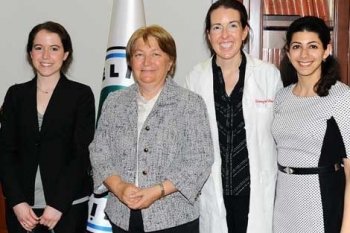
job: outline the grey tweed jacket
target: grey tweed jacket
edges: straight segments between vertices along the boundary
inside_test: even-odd
[[[210,172],[213,161],[213,148],[206,105],[200,96],[179,86],[172,80],[168,78],[164,87],[158,99],[144,124],[137,143],[137,122],[138,118],[137,111],[137,85],[133,85],[124,90],[111,93],[105,101],[94,139],[90,146],[90,155],[93,168],[94,186],[97,193],[102,191],[98,189],[106,178],[112,175],[120,175],[125,182],[134,183],[137,174],[140,187],[149,187],[166,180],[170,180],[176,187],[178,191],[155,202],[148,208],[142,210],[142,214],[145,231],[155,231],[181,225],[199,218],[199,206],[198,199],[200,191]],[[111,222],[123,229],[128,230],[130,211],[128,207],[122,203],[110,193],[105,210]],[[136,175],[137,148],[139,155],[139,171]]]

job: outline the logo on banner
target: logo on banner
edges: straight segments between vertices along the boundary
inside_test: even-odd
[[[98,195],[94,194],[94,198],[89,203],[89,217],[87,227],[87,232],[92,233],[90,232],[99,233],[110,233],[112,232],[112,228],[106,215],[104,211],[105,206],[108,198],[108,192],[107,192],[102,195]]]
[[[105,62],[105,66],[103,74],[102,85],[103,86],[100,95],[99,103],[98,116],[100,116],[100,112],[103,104],[109,93],[114,91],[123,89],[133,84],[134,82],[133,77],[132,79],[131,71],[128,66],[126,60],[126,47],[120,46],[115,46],[107,49],[107,52]]]

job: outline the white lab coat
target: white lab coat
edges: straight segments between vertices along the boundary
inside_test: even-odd
[[[246,133],[250,171],[251,186],[249,211],[247,233],[272,233],[273,208],[277,170],[277,155],[274,141],[271,134],[271,126],[273,115],[273,103],[276,93],[282,86],[279,70],[275,66],[253,58],[246,54],[247,61],[242,102]],[[200,228],[200,233],[227,233],[226,212],[223,200],[223,195],[221,175],[221,160],[217,125],[215,111],[215,106],[213,90],[212,58],[195,66],[186,78],[185,86],[203,97],[207,105],[214,148],[214,161],[211,174],[203,188],[200,201],[201,205]]]

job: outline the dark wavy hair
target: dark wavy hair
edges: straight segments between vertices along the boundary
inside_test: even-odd
[[[26,48],[27,56],[27,60],[32,67],[33,71],[35,72],[30,54],[33,48],[33,44],[35,37],[39,31],[45,30],[52,33],[56,33],[60,38],[63,46],[64,52],[69,52],[69,54],[65,61],[64,60],[61,68],[61,72],[65,74],[68,70],[71,63],[73,59],[73,49],[71,39],[69,34],[63,26],[58,23],[50,21],[48,21],[37,25],[33,27],[29,34]]]
[[[208,33],[210,29],[211,25],[211,15],[213,11],[221,7],[223,7],[229,9],[237,10],[239,12],[240,16],[240,20],[242,27],[244,29],[247,25],[250,30],[250,26],[248,22],[248,16],[247,11],[244,5],[240,2],[236,0],[219,0],[215,2],[214,2],[208,10],[205,19],[205,27],[204,34],[207,45],[210,50],[212,56],[213,55],[215,54],[208,37]],[[243,46],[249,39],[249,31],[248,34],[246,38],[243,42]]]
[[[323,20],[317,17],[313,16],[306,16],[297,19],[290,25],[286,33],[286,42],[284,48],[284,56],[281,62],[280,67],[281,75],[284,86],[287,86],[294,83],[298,82],[297,72],[291,63],[286,53],[289,51],[289,47],[293,36],[296,32],[313,32],[317,34],[322,43],[323,48],[326,49],[331,39],[330,30],[326,24]],[[331,54],[321,63],[321,76],[319,80],[314,87],[315,92],[320,96],[328,96],[331,86],[335,84],[337,80],[340,80],[340,73],[339,64],[335,58]]]

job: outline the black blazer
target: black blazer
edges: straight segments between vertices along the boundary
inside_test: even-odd
[[[67,79],[63,74],[60,79],[52,95],[43,118],[41,130],[39,132],[36,99],[36,78],[28,82],[10,87],[5,97],[3,108],[3,119],[0,132],[0,171],[4,194],[10,207],[25,201],[30,205],[34,205],[34,189],[36,172],[39,164],[46,203],[50,206],[64,213],[68,210],[74,200],[78,199],[91,194],[92,187],[88,146],[93,139],[95,119],[94,97],[90,87]]]

